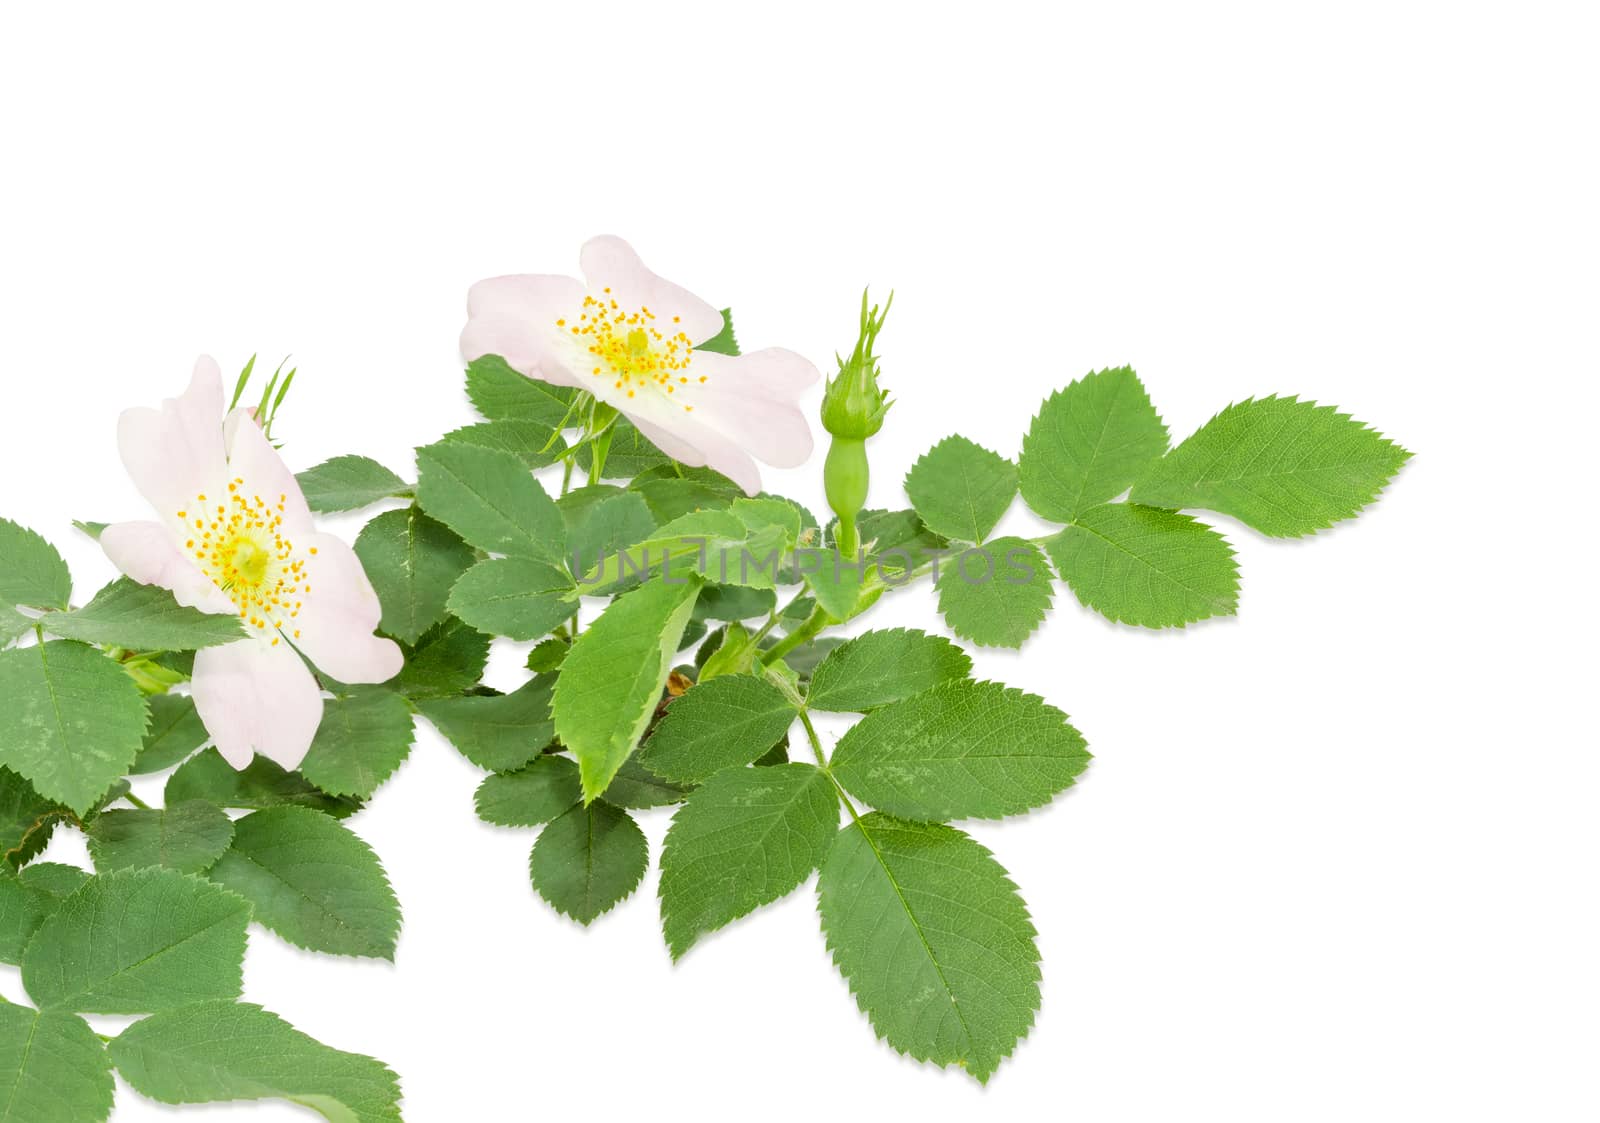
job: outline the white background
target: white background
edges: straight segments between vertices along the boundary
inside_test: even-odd
[[[145,517],[112,444],[117,411],[180,391],[201,350],[230,368],[292,352],[302,374],[280,428],[294,467],[357,451],[409,472],[409,449],[469,420],[455,346],[470,282],[507,271],[571,271],[584,237],[619,232],[658,270],[735,311],[743,344],[791,346],[823,365],[850,342],[861,285],[896,288],[883,369],[900,400],[874,448],[875,503],[900,504],[900,476],[922,450],[954,430],[1012,455],[1040,399],[1091,368],[1134,363],[1177,437],[1249,394],[1292,391],[1349,409],[1418,453],[1382,501],[1359,520],[1304,542],[1270,542],[1224,520],[1245,572],[1240,616],[1165,634],[1109,626],[1058,591],[1058,610],[1022,654],[981,653],[978,671],[1039,693],[1071,712],[1098,756],[1084,782],[1044,812],[975,829],[1020,883],[1040,928],[1045,998],[1036,1029],[988,1087],[903,1060],[875,1039],[823,952],[810,886],[669,963],[656,927],[655,881],[585,932],[536,901],[524,873],[532,833],[489,828],[471,815],[478,773],[426,728],[411,759],[354,825],[382,854],[406,909],[396,965],[306,955],[257,930],[246,965],[246,993],[330,1044],[380,1056],[402,1073],[411,1121],[556,1119],[584,1109],[622,1117],[813,1118],[826,1113],[1090,1120],[1591,1120],[1597,1117],[1596,796],[1593,522],[1597,341],[1596,31],[1585,5],[1071,6],[681,3],[439,8],[423,19],[389,6],[10,6],[0,21],[0,357],[4,363],[1,511],[62,543],[85,595],[111,570],[67,520]],[[870,622],[935,625],[926,588],[878,608]],[[207,1119],[291,1120],[300,1110],[274,1104],[182,1110]],[[772,488],[821,506],[818,466],[768,476]],[[179,1117],[120,1088],[116,1123]],[[496,681],[514,683],[520,649],[505,650]]]

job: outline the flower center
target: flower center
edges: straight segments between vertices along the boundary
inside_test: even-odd
[[[565,317],[556,321],[557,326],[569,332],[588,353],[592,376],[612,379],[615,388],[634,398],[638,390],[652,387],[671,396],[691,383],[692,341],[677,325],[680,317],[672,317],[672,325],[659,325],[656,315],[645,305],[634,311],[621,306],[607,287],[600,295],[586,294],[577,324],[569,324]],[[692,405],[683,405],[686,412],[693,409]],[[703,374],[694,381],[706,382]]]
[[[300,614],[304,596],[310,592],[305,562],[282,531],[287,495],[279,495],[276,503],[245,492],[243,478],[229,482],[227,502],[216,502],[201,493],[190,508],[176,513],[190,531],[185,547],[202,570],[236,605],[242,622],[264,636],[278,631]],[[272,635],[272,643],[277,645],[280,636]]]

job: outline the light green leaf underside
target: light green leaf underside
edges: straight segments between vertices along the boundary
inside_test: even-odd
[[[400,908],[376,855],[362,839],[331,817],[306,808],[280,807],[255,812],[236,821],[233,844],[210,871],[210,877],[252,902],[255,920],[297,946],[332,954],[392,958],[400,924]]]
[[[449,610],[464,622],[483,633],[524,641],[541,638],[574,614],[574,604],[570,597],[575,585],[567,571],[543,560],[518,558],[496,558],[479,562],[462,576],[450,594]]]
[[[510,367],[501,356],[489,355],[475,360],[467,367],[466,392],[478,412],[489,420],[529,420],[552,426],[560,424],[566,418],[573,393],[571,389],[531,379]]]
[[[409,486],[397,475],[375,460],[360,455],[345,455],[330,459],[298,475],[297,480],[311,510],[320,513],[332,513],[359,509],[388,498],[404,496],[409,492]]]
[[[367,798],[398,769],[410,753],[414,738],[414,724],[410,708],[402,697],[382,688],[368,688],[326,702],[323,718],[311,746],[300,766],[301,773],[313,784],[329,794]]]
[[[510,453],[448,440],[417,450],[419,470],[418,502],[431,517],[443,522],[469,543],[488,552],[560,562],[564,553],[564,528],[558,508],[521,461]]]
[[[878,1034],[899,1052],[940,1065],[959,1064],[984,1083],[1031,1027],[1039,1004],[1039,970],[1035,931],[1014,885],[988,850],[957,829],[942,825],[905,823],[874,812],[841,829],[821,869],[818,886],[822,928],[835,962]]]
[[[113,661],[93,648],[72,641],[57,641],[0,653],[0,762],[27,778],[40,794],[65,804],[81,815],[87,812],[114,781],[128,772],[142,747],[147,715],[144,700],[133,680]]]
[[[69,604],[71,593],[71,578],[66,564],[54,547],[38,534],[9,520],[0,519],[0,606],[23,605],[40,609],[65,609]]]
[[[261,1007],[246,1003],[216,1002],[198,1004],[152,1016],[125,1029],[109,1043],[110,1057],[125,1080],[141,1094],[165,1104],[187,1104],[279,1098],[313,1109],[334,1123],[400,1123],[398,1080],[390,1068],[370,1057],[340,1051],[322,1044]]]
[[[1215,615],[1231,615],[1237,607],[1238,575],[1232,548],[1219,532],[1185,514],[1126,502],[1091,508],[1044,544],[1060,576],[1067,582],[1080,602],[1114,621],[1155,628],[1180,626]]]
[[[1072,783],[1091,760],[1082,737],[1068,722],[1065,714],[1034,696],[996,683],[961,680],[941,685],[914,697],[873,711],[849,730],[840,741],[830,761],[833,774],[847,790],[873,806],[905,819],[936,822],[973,817],[996,818],[1036,808]]]
[[[450,589],[476,559],[475,551],[450,529],[413,507],[382,513],[368,523],[359,534],[353,547],[379,598],[382,609],[381,631],[411,645],[444,617]]]
[[[1131,498],[1140,504],[1175,509],[1205,508],[1234,517],[1262,533],[1280,538],[1306,535],[1354,515],[1373,501],[1412,454],[1334,407],[1277,396],[1232,404],[1148,470],[1134,487]]]
[[[516,771],[491,775],[484,780],[475,793],[475,808],[479,817],[487,822],[509,826],[535,826],[553,820],[581,801],[582,792],[576,763],[566,757],[546,754],[541,756],[526,767]]]
[[[0,1123],[98,1123],[108,1118],[113,1104],[114,1084],[104,1047],[92,1028],[76,1014],[57,1011],[40,1012],[0,1001]]]
[[[233,642],[247,636],[235,615],[207,613],[178,604],[169,590],[120,578],[100,590],[85,607],[69,612],[48,614],[40,621],[47,632],[62,638],[135,650],[187,651]]]
[[[165,694],[147,698],[150,719],[138,757],[129,773],[139,775],[163,771],[180,763],[208,741],[210,736],[199,717],[192,698],[187,695]]]
[[[905,489],[914,509],[929,529],[948,538],[968,542],[981,542],[994,528],[1014,500],[1018,489],[1017,469],[1011,461],[960,436],[951,436],[940,442],[915,463],[905,479]]]
[[[839,800],[826,774],[808,764],[792,763],[759,768],[729,768],[715,775],[692,794],[674,816],[661,857],[660,903],[663,932],[673,958],[679,958],[704,933],[716,929],[796,889],[821,862],[838,828]]]
[[[1020,489],[1026,502],[1040,516],[1058,522],[1070,522],[1079,513],[1119,495],[1168,449],[1168,432],[1132,368],[1106,369],[1078,380],[1045,401],[1025,437],[1019,464]]]
[[[625,759],[635,750],[654,712],[698,593],[698,582],[671,583],[658,578],[615,600],[579,637],[564,661],[554,694],[553,709],[557,734],[579,762],[586,801],[603,794]]]
[[[89,1013],[130,1014],[153,1012],[208,999],[230,999],[239,995],[250,906],[246,900],[202,879],[167,869],[148,868],[100,874],[84,883],[42,924],[23,957],[22,978],[29,995],[42,1007]]]
[[[88,846],[97,870],[104,873],[119,869],[162,867],[185,873],[204,873],[227,849],[233,836],[233,823],[222,809],[203,801],[191,801],[160,809],[109,810],[97,815],[88,826]]]
[[[936,586],[940,611],[955,634],[982,646],[1019,647],[1046,617],[1053,599],[1052,576],[1046,556],[1038,546],[1021,538],[1001,537],[986,543],[982,548],[944,558]]]
[[[828,653],[812,675],[806,703],[812,708],[826,711],[865,712],[911,696],[953,679],[963,678],[970,672],[971,658],[948,640],[913,629],[889,629],[869,632],[841,644]]]
[[[472,764],[495,773],[516,770],[539,756],[555,736],[555,724],[550,712],[556,676],[538,676],[511,694],[420,701],[419,710]]]
[[[598,800],[587,805],[575,806],[546,826],[533,846],[530,858],[530,878],[535,889],[554,909],[586,926],[634,891],[648,867],[648,844],[642,831],[626,812]]]
[[[750,675],[727,675],[696,685],[671,702],[638,759],[650,771],[675,782],[694,782],[725,768],[751,763],[781,741],[797,714],[794,706],[776,686]]]

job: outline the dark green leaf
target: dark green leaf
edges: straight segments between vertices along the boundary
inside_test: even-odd
[[[413,507],[382,513],[367,524],[356,539],[354,548],[382,604],[381,631],[411,645],[444,617],[450,589],[476,559],[476,553],[451,530]]]
[[[585,806],[578,804],[546,826],[535,843],[530,857],[530,875],[535,890],[558,911],[586,926],[635,890],[648,865],[648,844],[641,830],[626,812],[599,801]]]
[[[473,764],[493,772],[511,772],[537,758],[555,737],[555,726],[551,713],[551,698],[556,685],[554,676],[538,676],[511,694],[426,700],[419,703],[419,711]]]
[[[364,456],[346,455],[333,458],[298,475],[297,479],[311,510],[326,513],[359,509],[387,498],[406,496],[410,487],[400,477],[378,462]]]
[[[62,638],[139,650],[194,650],[244,639],[246,634],[235,615],[204,612],[178,604],[169,590],[120,578],[100,590],[87,606],[73,611],[46,614],[40,621],[47,632]]]
[[[581,787],[575,762],[566,757],[546,754],[519,771],[489,775],[475,793],[475,807],[479,817],[491,823],[510,826],[534,826],[551,821],[581,801]]]

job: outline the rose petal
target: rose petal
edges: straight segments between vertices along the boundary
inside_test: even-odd
[[[171,530],[163,524],[151,521],[134,521],[114,524],[105,528],[100,537],[100,544],[114,565],[129,578],[141,584],[158,586],[170,590],[179,604],[215,614],[237,615],[238,608],[180,547]]]
[[[629,244],[620,238],[608,235],[592,238],[580,251],[580,264],[590,292],[599,297],[607,287],[619,304],[630,311],[647,307],[660,321],[670,323],[674,315],[680,319],[674,326],[685,332],[694,346],[720,333],[723,325],[721,313],[707,303],[681,287],[660,277],[647,268]]]
[[[258,497],[274,510],[281,502],[285,529],[290,536],[300,536],[312,531],[313,524],[309,508],[297,480],[246,409],[237,409],[228,415],[222,429],[228,456],[227,467],[230,477],[244,480],[239,490],[247,502]],[[214,496],[219,504],[224,500]]]
[[[308,750],[322,718],[324,702],[315,680],[297,653],[287,645],[254,638],[196,652],[192,690],[197,711],[222,756],[236,769],[245,768],[256,751],[289,770],[298,767]]]
[[[485,355],[499,355],[514,369],[530,377],[561,386],[581,386],[576,372],[565,359],[559,336],[560,330],[552,319],[547,323],[519,317],[486,316],[470,319],[460,338],[460,352],[469,363]]]
[[[121,458],[138,489],[170,526],[182,524],[176,513],[192,505],[197,495],[215,490],[226,474],[226,460],[221,423],[223,411],[221,373],[214,360],[204,355],[195,364],[189,386],[181,397],[164,401],[159,409],[135,408],[123,412],[118,423],[118,442]]]
[[[353,550],[341,540],[327,534],[316,534],[307,539],[308,547],[317,551],[307,559],[307,583],[310,588],[299,614],[283,628],[317,668],[339,681],[352,684],[384,682],[398,674],[403,664],[403,653],[393,641],[373,635],[381,616],[381,605]]]

